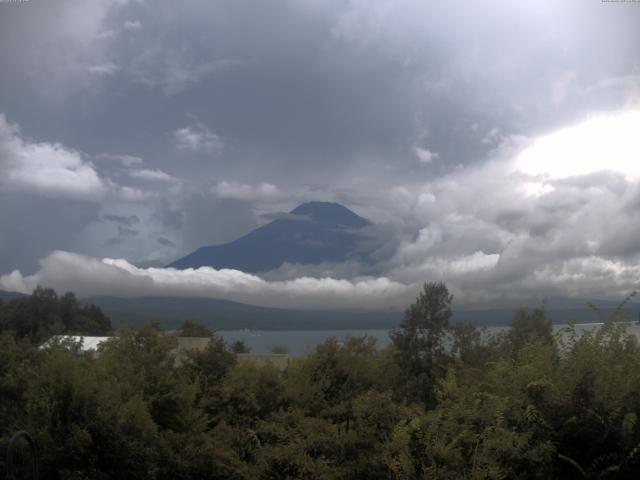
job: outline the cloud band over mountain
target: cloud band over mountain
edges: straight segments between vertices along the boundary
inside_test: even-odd
[[[234,270],[218,270],[208,267],[184,270],[164,268],[138,268],[123,260],[106,259],[100,260],[67,252],[58,251],[43,259],[41,270],[34,275],[24,276],[17,271],[0,277],[0,289],[28,293],[40,284],[50,286],[62,291],[72,290],[81,296],[109,295],[129,297],[142,296],[159,296],[204,297],[224,299],[270,307],[333,308],[377,308],[402,307],[417,293],[417,287],[394,282],[384,277],[349,280],[304,277],[286,281],[266,281],[257,276]]]

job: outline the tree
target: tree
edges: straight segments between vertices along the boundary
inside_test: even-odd
[[[232,343],[231,348],[232,352],[238,354],[243,354],[250,353],[250,349],[243,340],[237,340]]]
[[[539,342],[548,345],[553,343],[552,324],[546,317],[546,311],[542,308],[537,308],[530,312],[528,309],[520,308],[515,314],[508,335],[513,351],[518,352],[526,343]]]
[[[185,320],[182,324],[178,330],[179,335],[185,337],[206,337],[208,338],[213,336],[213,331],[206,326],[197,322],[190,320]]]
[[[406,374],[405,393],[408,399],[422,402],[427,406],[432,408],[435,404],[435,381],[444,374],[445,353],[443,342],[446,333],[449,327],[449,320],[452,314],[451,309],[453,297],[443,282],[429,282],[424,284],[423,288],[416,300],[405,312],[405,317],[398,327],[389,334],[396,350],[396,360]]]
[[[472,324],[468,322],[462,322],[452,325],[450,329],[451,339],[451,352],[454,357],[458,358],[461,362],[470,366],[476,366],[481,365],[483,361],[488,355],[487,347],[482,344],[482,333]]]
[[[199,381],[202,391],[206,392],[209,387],[214,386],[217,388],[229,371],[233,368],[236,363],[236,359],[235,355],[227,350],[224,340],[220,337],[214,336],[204,350],[187,350],[183,359],[181,368],[186,372],[191,379]]]
[[[0,308],[0,331],[11,331],[16,337],[27,339],[33,344],[40,344],[54,335],[58,334],[79,335],[103,335],[111,333],[112,329],[110,319],[96,305],[81,306],[73,293],[69,292],[59,297],[53,289],[38,286],[34,291],[32,295],[28,297],[13,299]]]

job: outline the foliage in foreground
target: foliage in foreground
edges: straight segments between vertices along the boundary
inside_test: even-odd
[[[172,353],[176,339],[150,326],[120,330],[98,358],[70,353],[65,347],[40,350],[13,330],[0,335],[0,437],[5,443],[10,433],[23,428],[33,433],[40,448],[43,478],[86,479],[134,478],[165,479],[424,479],[635,478],[640,467],[640,350],[636,339],[613,319],[597,332],[578,335],[571,329],[555,337],[542,310],[517,312],[511,329],[497,336],[488,336],[468,325],[448,325],[451,298],[443,284],[427,284],[392,337],[392,346],[380,350],[371,338],[353,338],[343,344],[331,339],[304,358],[292,359],[286,369],[240,361],[218,336],[205,351],[189,353],[177,363]]]
[[[81,305],[71,291],[59,297],[51,288],[37,287],[31,296],[22,298],[17,298],[5,303],[0,298],[0,331],[10,332],[18,338],[29,340],[32,344],[39,344],[56,334],[105,335],[111,334],[112,330],[110,319],[96,305]]]

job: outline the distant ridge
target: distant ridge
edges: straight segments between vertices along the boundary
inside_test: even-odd
[[[396,327],[405,315],[401,310],[320,310],[286,309],[263,307],[225,300],[194,297],[149,297],[123,298],[105,297],[82,298],[81,303],[97,305],[109,316],[115,328],[124,324],[137,325],[150,321],[159,321],[164,328],[175,328],[187,319],[203,323],[216,330],[250,329],[255,330],[345,330],[388,329]],[[517,307],[483,309],[453,309],[452,323],[469,322],[477,326],[505,327],[513,320]],[[566,308],[554,307],[547,309],[547,317],[555,324],[563,324],[573,320],[577,323],[602,322],[616,309],[609,302],[600,302],[600,315],[585,306],[570,305]],[[627,312],[630,320],[637,318],[640,308],[640,303],[630,304]],[[573,303],[567,299],[566,304]]]
[[[362,329],[384,329],[396,327],[402,317],[402,311],[330,310],[323,311],[319,310],[285,309],[263,307],[218,299],[191,297],[148,297],[126,298],[104,296],[85,298],[80,301],[84,304],[94,304],[100,307],[110,318],[115,328],[124,325],[139,325],[151,321],[159,321],[164,328],[176,328],[185,320],[193,320],[204,324],[216,330],[255,329],[260,330],[321,330]]]
[[[126,298],[106,296],[80,298],[82,304],[99,306],[110,319],[115,328],[126,324],[139,325],[151,321],[159,321],[164,328],[175,328],[187,319],[201,322],[217,330],[253,329],[258,330],[346,330],[387,329],[396,327],[404,316],[401,310],[314,310],[269,308],[218,299],[195,297],[146,297]],[[603,300],[595,301],[599,308],[598,314],[586,306],[584,300],[555,297],[548,302],[547,317],[555,324],[562,324],[572,321],[578,323],[601,322],[614,312],[619,302]],[[517,306],[498,308],[453,309],[452,322],[469,322],[477,326],[505,326],[512,322]],[[630,302],[621,319],[635,321],[640,313],[640,302]],[[28,297],[20,293],[0,291],[0,299],[6,301]],[[528,303],[530,308],[541,304]]]
[[[4,291],[0,290],[0,300],[7,301],[19,298],[27,297],[28,295],[16,292]]]
[[[364,236],[363,228],[369,226],[371,222],[338,203],[322,202],[315,201],[302,204],[290,212],[234,241],[221,245],[201,247],[192,253],[171,263],[168,267],[179,269],[198,268],[204,266],[210,266],[218,269],[229,268],[253,273],[267,271],[278,268],[285,262],[301,264],[317,264],[325,262],[344,262],[362,253]]]

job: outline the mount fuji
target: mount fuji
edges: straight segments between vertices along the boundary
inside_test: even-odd
[[[372,226],[371,222],[338,203],[320,202],[313,201],[303,204],[273,221],[250,232],[244,236],[226,244],[202,247],[190,254],[171,263],[168,267],[179,269],[197,268],[208,265],[217,269],[229,268],[251,273],[263,272],[275,269],[285,263],[300,264],[318,264],[326,262],[344,262],[366,254],[367,227]]]

